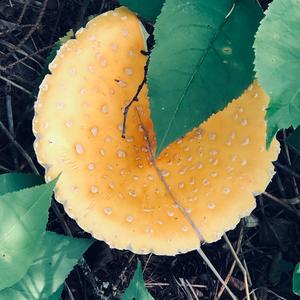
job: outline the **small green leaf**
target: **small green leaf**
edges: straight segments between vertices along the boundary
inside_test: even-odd
[[[293,291],[296,295],[300,296],[300,263],[298,263],[295,268],[293,275]]]
[[[254,45],[256,57],[255,60],[255,68],[259,82],[266,91],[270,97],[270,101],[266,116],[268,128],[268,134],[267,145],[269,145],[277,131],[282,128],[287,128],[291,126],[295,128],[300,124],[300,67],[300,4],[299,0],[276,0],[271,3],[261,24],[257,33]]]
[[[0,291],[0,300],[33,300],[46,299],[52,295],[59,289],[74,266],[82,255],[93,242],[93,240],[72,238],[51,232],[45,232],[40,248],[36,257],[32,263],[25,276],[21,280],[11,287]]]
[[[127,6],[130,10],[134,11],[147,20],[150,21],[154,22],[156,18],[159,14],[163,5],[164,1],[165,0],[153,0],[149,1],[131,0],[118,0],[121,5]]]
[[[137,268],[132,279],[131,280],[129,285],[124,294],[122,295],[121,300],[133,300],[131,299],[140,300],[154,300],[154,299],[148,291],[145,286],[145,283],[143,277],[141,262],[138,260]]]
[[[60,300],[64,287],[64,285],[63,285],[59,288],[58,289],[58,290],[49,297],[48,298],[47,300]]]
[[[33,187],[33,186],[42,184],[44,181],[42,177],[33,174],[15,173],[10,173],[6,174],[0,175],[0,196],[1,196],[7,193],[18,191],[25,188]]]
[[[288,136],[287,140],[287,144],[300,155],[300,125],[295,131]]]
[[[150,58],[148,79],[151,113],[157,140],[156,156],[169,144],[206,120],[211,115],[222,109],[234,98],[238,97],[253,80],[253,70],[254,52],[252,48],[256,31],[263,14],[261,9],[256,0],[243,0],[239,1],[229,0],[167,0],[157,20],[154,33],[156,44]]]
[[[51,198],[56,181],[50,183],[10,193],[0,196],[0,218],[1,222],[0,231],[0,269],[1,273],[0,280],[0,290],[11,286],[23,277],[35,257],[43,235],[48,218],[48,210],[51,202]]]
[[[66,34],[65,36],[59,38],[59,40],[56,44],[59,46],[61,46],[67,42],[69,40],[75,37],[75,35],[73,29],[70,29]]]

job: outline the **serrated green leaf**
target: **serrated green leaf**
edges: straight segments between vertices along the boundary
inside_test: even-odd
[[[300,295],[300,263],[298,263],[295,268],[294,272],[293,273],[293,290],[294,294],[298,295],[299,297]]]
[[[0,218],[1,222],[0,231],[0,290],[11,286],[23,277],[35,257],[45,230],[45,227],[48,220],[48,211],[51,201],[52,194],[56,181],[50,183],[6,194],[0,196]]]
[[[293,149],[300,155],[300,125],[295,131],[288,136],[287,140],[286,140],[288,145]]]
[[[149,1],[131,0],[119,0],[119,4],[126,6],[133,11],[137,13],[142,17],[149,21],[155,21],[156,18],[159,14],[163,5],[164,1],[165,0],[153,0]]]
[[[139,300],[154,300],[154,299],[148,291],[145,286],[145,282],[144,282],[142,269],[141,262],[138,260],[137,268],[132,279],[131,280],[129,285],[124,294],[122,295],[121,300],[130,300],[134,299]]]
[[[212,114],[224,108],[233,98],[238,97],[253,79],[253,68],[254,52],[252,48],[255,33],[263,15],[260,7],[255,0],[243,0],[239,1],[229,0],[167,0],[157,21],[154,33],[156,44],[150,58],[148,77],[151,113],[157,140],[156,156],[169,144],[203,122]]]
[[[49,297],[48,298],[47,300],[60,300],[64,287],[64,285],[63,285],[59,288],[58,289],[58,290]]]
[[[33,174],[15,173],[7,173],[9,174],[4,174],[0,175],[0,196],[1,196],[7,193],[18,191],[25,188],[33,187],[33,186],[42,184],[44,181],[42,177]]]
[[[58,290],[65,280],[69,273],[82,255],[93,242],[93,240],[83,239],[78,239],[56,234],[52,232],[45,232],[42,242],[37,255],[24,277],[12,287],[0,291],[0,300],[35,300],[46,299]]]
[[[300,0],[276,0],[271,3],[261,24],[257,33],[254,45],[256,57],[255,60],[255,69],[259,81],[270,97],[270,103],[267,111],[266,118],[269,132],[267,143],[268,146],[278,129],[292,127],[296,128],[300,123],[300,70],[299,66],[300,62]]]

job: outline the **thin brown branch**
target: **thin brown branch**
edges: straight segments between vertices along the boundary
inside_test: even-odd
[[[11,56],[14,51],[21,48],[32,35],[37,29],[43,17],[46,10],[47,4],[48,4],[48,0],[44,0],[42,5],[41,10],[36,21],[34,25],[22,39],[18,44],[18,45],[14,47],[14,49],[7,54],[7,58]]]
[[[300,179],[300,174],[299,174],[290,168],[278,162],[274,162],[275,167],[277,167],[281,169],[292,176],[293,176],[298,179]]]
[[[122,134],[122,138],[125,138],[126,136],[126,127],[127,117],[129,110],[133,103],[138,101],[139,100],[138,98],[141,91],[146,83],[147,79],[148,66],[149,62],[149,58],[148,58],[144,67],[144,76],[142,81],[139,85],[137,89],[136,93],[131,100],[125,107],[123,113],[123,117]]]
[[[6,70],[13,67],[18,64],[21,63],[29,58],[31,58],[38,54],[39,54],[49,49],[53,48],[54,44],[50,45],[38,50],[31,54],[26,55],[26,56],[8,65],[4,68]]]
[[[34,173],[38,175],[39,173],[31,157],[17,141],[15,138],[5,126],[1,120],[0,123],[0,128],[7,137],[13,144],[20,153],[28,163],[28,164]]]
[[[300,218],[300,212],[292,207],[283,200],[280,199],[267,192],[263,192],[262,194],[271,200],[282,206],[284,208],[299,218]]]
[[[287,130],[283,129],[283,134],[284,140],[283,138],[285,153],[286,153],[287,161],[290,168],[292,165],[290,156],[289,149],[286,142],[286,131]],[[292,182],[296,197],[297,196],[299,196],[299,191],[296,180],[294,176],[292,176]]]
[[[224,233],[223,237],[229,248],[234,258],[238,265],[240,270],[242,273],[243,274],[245,287],[246,297],[247,300],[250,300],[249,288],[248,281],[247,272],[239,258],[237,253],[234,249],[226,233]]]
[[[24,4],[20,15],[17,21],[17,24],[21,24],[22,21],[28,6],[29,6],[29,4],[30,0],[26,0],[25,4]]]
[[[145,283],[146,287],[150,287],[148,288],[159,286],[159,287],[163,287],[170,286],[170,284],[169,283],[153,282],[149,283],[151,282],[147,282]],[[199,288],[206,289],[208,288],[207,285],[195,284],[188,283],[194,288]]]
[[[0,75],[0,79],[8,83],[17,88],[21,90],[27,94],[34,98],[34,97],[30,91],[16,83],[9,79]]]
[[[241,228],[238,241],[237,244],[236,250],[235,250],[237,255],[239,254],[241,247],[243,237],[243,233],[244,233],[243,227],[241,227]],[[227,285],[232,275],[236,265],[237,261],[235,260],[234,260],[228,273],[224,281],[225,281]],[[224,291],[224,286],[221,286],[219,292],[217,294],[217,298],[215,299],[220,299]]]
[[[252,281],[248,268],[245,258],[243,258],[243,264],[245,268],[246,272],[247,270],[247,275],[250,286],[252,287],[253,283],[252,285]],[[257,300],[256,294],[254,289],[252,292],[253,299],[256,300]]]

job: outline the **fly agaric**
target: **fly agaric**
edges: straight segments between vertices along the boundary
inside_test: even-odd
[[[167,147],[154,162],[151,152],[155,152],[155,135],[150,115],[146,86],[142,89],[138,101],[132,105],[127,117],[126,138],[121,138],[124,107],[131,101],[144,77],[145,56],[140,52],[147,49],[143,28],[137,17],[126,8],[122,7],[92,19],[84,29],[80,29],[76,34],[76,39],[71,39],[62,46],[53,62],[48,66],[52,74],[46,76],[40,87],[33,123],[33,129],[36,139],[34,146],[39,161],[46,170],[46,181],[51,180],[61,173],[55,192],[56,199],[63,204],[67,213],[96,238],[105,241],[112,247],[120,249],[129,249],[136,253],[152,253],[168,255],[190,251],[199,247],[199,240],[188,219],[192,220],[201,233],[204,243],[218,240],[224,232],[235,227],[241,218],[251,213],[255,206],[254,195],[263,192],[273,175],[272,161],[276,159],[279,150],[278,143],[274,141],[267,152],[265,148],[266,128],[264,118],[268,97],[255,81],[242,96],[228,105],[225,109],[210,117],[207,121]],[[185,217],[179,207],[183,207],[189,218]],[[170,191],[176,197],[178,204],[170,195]]]

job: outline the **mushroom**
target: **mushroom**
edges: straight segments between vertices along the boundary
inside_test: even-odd
[[[138,102],[133,103],[127,117],[126,138],[121,138],[124,107],[130,102],[143,78],[146,58],[140,51],[146,49],[144,33],[138,18],[126,8],[122,7],[90,20],[85,29],[80,29],[76,34],[76,39],[71,39],[63,45],[49,68],[52,74],[46,76],[40,87],[33,123],[33,131],[36,137],[34,147],[40,164],[44,166],[46,182],[61,174],[55,192],[56,199],[63,204],[67,213],[84,229],[97,239],[106,241],[111,247],[130,250],[136,253],[154,253],[164,255],[172,255],[189,251],[199,247],[199,240],[188,219],[197,226],[203,238],[202,242],[212,242],[218,240],[224,232],[235,227],[241,218],[250,214],[255,207],[255,195],[264,191],[273,174],[272,161],[276,159],[279,149],[277,141],[273,142],[269,150],[265,149],[266,127],[264,119],[268,97],[255,81],[239,99],[234,100],[223,110],[210,117],[207,121],[167,147],[155,161],[152,154],[155,150],[155,135],[150,115],[147,87],[143,86]],[[189,217],[183,215],[181,206]],[[175,203],[170,193],[176,197]]]

